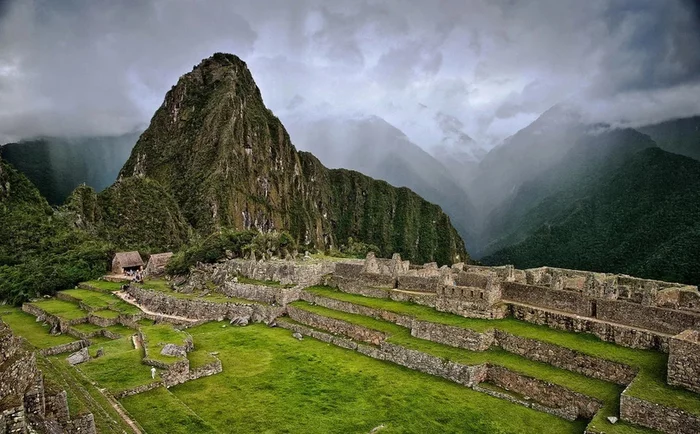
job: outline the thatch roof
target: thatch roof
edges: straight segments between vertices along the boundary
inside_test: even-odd
[[[168,262],[173,255],[173,252],[167,252],[165,253],[160,253],[151,255],[148,262],[148,267],[164,267]]]
[[[136,250],[131,252],[120,252],[116,253],[114,258],[113,263],[118,263],[120,267],[124,268],[129,267],[136,267],[144,265],[143,261],[140,255]]]

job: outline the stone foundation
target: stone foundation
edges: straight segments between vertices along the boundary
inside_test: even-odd
[[[634,397],[629,396],[623,393],[621,397],[620,406],[620,418],[625,421],[638,425],[657,430],[669,434],[696,434],[700,432],[700,417],[688,413],[679,409],[673,408],[650,402]]]

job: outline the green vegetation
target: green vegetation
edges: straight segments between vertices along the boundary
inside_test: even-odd
[[[583,432],[584,422],[578,421],[573,423],[483,394],[453,383],[371,358],[311,339],[293,340],[287,330],[256,325],[240,328],[222,328],[215,322],[189,329],[200,349],[217,352],[225,367],[222,373],[170,388],[173,400],[165,396],[166,390],[158,390],[125,398],[123,404],[149,432],[209,432],[204,424],[219,432],[271,432],[283,427],[286,432],[325,433],[368,432],[383,423],[386,433],[466,432],[473,433],[522,433],[535,426],[543,434],[554,433],[558,434]]]
[[[700,284],[700,258],[696,253],[700,235],[700,162],[655,148],[649,148],[629,156],[620,166],[598,172],[591,170],[585,184],[558,191],[538,202],[530,211],[517,216],[518,226],[513,229],[515,236],[505,243],[506,247],[483,259],[486,264],[513,264],[520,269],[544,265],[593,271],[623,273],[641,277],[693,284]]]
[[[90,234],[75,228],[71,219],[63,213],[52,210],[36,188],[21,174],[0,158],[0,225],[2,232],[0,239],[0,299],[18,304],[30,298],[53,293],[60,289],[72,287],[80,281],[92,279],[104,273],[111,248],[108,244],[97,239]]]
[[[640,373],[633,384],[628,390],[628,394],[656,403],[671,405],[685,410],[691,413],[700,415],[700,401],[694,393],[666,384],[666,373],[667,355],[653,351],[633,349],[605,342],[590,334],[566,332],[520,321],[510,318],[499,320],[486,320],[467,318],[452,314],[439,312],[426,306],[386,299],[371,298],[346,293],[325,287],[315,287],[306,289],[311,293],[355,304],[407,315],[420,320],[466,328],[480,332],[495,328],[508,332],[514,335],[549,343],[581,352],[588,355],[624,364],[639,369]],[[371,323],[366,321],[378,321],[366,317],[356,318],[349,316],[356,321],[362,321],[370,328],[376,327],[378,323],[386,327],[386,323],[382,321]],[[400,329],[394,329],[393,339],[398,343],[406,335]],[[306,309],[323,309],[315,306]],[[492,350],[478,354],[489,354]]]
[[[104,355],[99,358],[94,358],[77,368],[94,381],[101,387],[105,387],[114,393],[156,381],[151,378],[150,367],[142,363],[143,350],[133,348],[129,335],[117,340],[102,343],[98,346],[104,349]],[[94,345],[90,350],[93,357],[97,350]]]
[[[120,282],[113,282],[102,280],[91,280],[83,283],[92,287],[98,289],[108,292],[119,291],[124,283]]]
[[[130,428],[121,418],[105,395],[97,389],[93,383],[79,370],[68,365],[64,356],[47,357],[37,356],[37,365],[42,371],[46,379],[47,386],[57,390],[66,390],[72,417],[73,416],[89,412],[93,414],[98,432],[108,434],[121,434],[125,432],[130,432]]]
[[[165,345],[171,343],[179,346],[183,346],[189,337],[189,333],[175,329],[169,324],[145,326],[140,328],[144,338],[144,344],[148,350],[148,358],[168,364],[176,362],[179,358],[171,356],[161,355],[160,352]]]
[[[48,313],[67,320],[72,320],[87,317],[87,312],[81,309],[77,304],[57,299],[48,299],[29,303]]]
[[[50,325],[45,325],[41,322],[37,322],[36,317],[27,313],[23,312],[20,308],[8,306],[0,306],[0,319],[8,325],[15,335],[22,336],[33,346],[40,349],[48,348],[76,341],[77,339],[68,335],[58,335],[54,336],[50,335]]]

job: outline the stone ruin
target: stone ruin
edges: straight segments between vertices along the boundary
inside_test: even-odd
[[[460,263],[439,268],[433,263],[416,266],[404,261],[395,253],[391,259],[379,259],[371,252],[362,263],[340,263],[336,265],[333,282],[341,290],[362,295],[414,302],[466,317],[497,319],[509,316],[533,323],[570,331],[592,333],[604,340],[634,348],[653,349],[669,353],[668,372],[668,383],[700,393],[700,293],[696,286],[645,279],[616,274],[591,272],[550,267],[519,270],[510,265],[495,267],[479,266]]]
[[[77,433],[86,434],[97,433],[93,416],[90,412],[75,419],[70,418],[66,391],[51,394],[45,389],[43,373],[37,368],[36,354],[23,339],[14,336],[7,325],[0,321],[0,433],[31,433],[35,432],[60,433]]]

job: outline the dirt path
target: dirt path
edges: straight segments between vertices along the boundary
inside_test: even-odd
[[[188,322],[194,324],[200,321],[188,318],[174,315],[163,314],[149,310],[140,304],[132,297],[128,294],[122,291],[118,291],[114,293],[114,294],[121,299],[126,302],[137,307],[146,313],[152,315],[156,316],[165,320],[170,319],[180,321]]]

